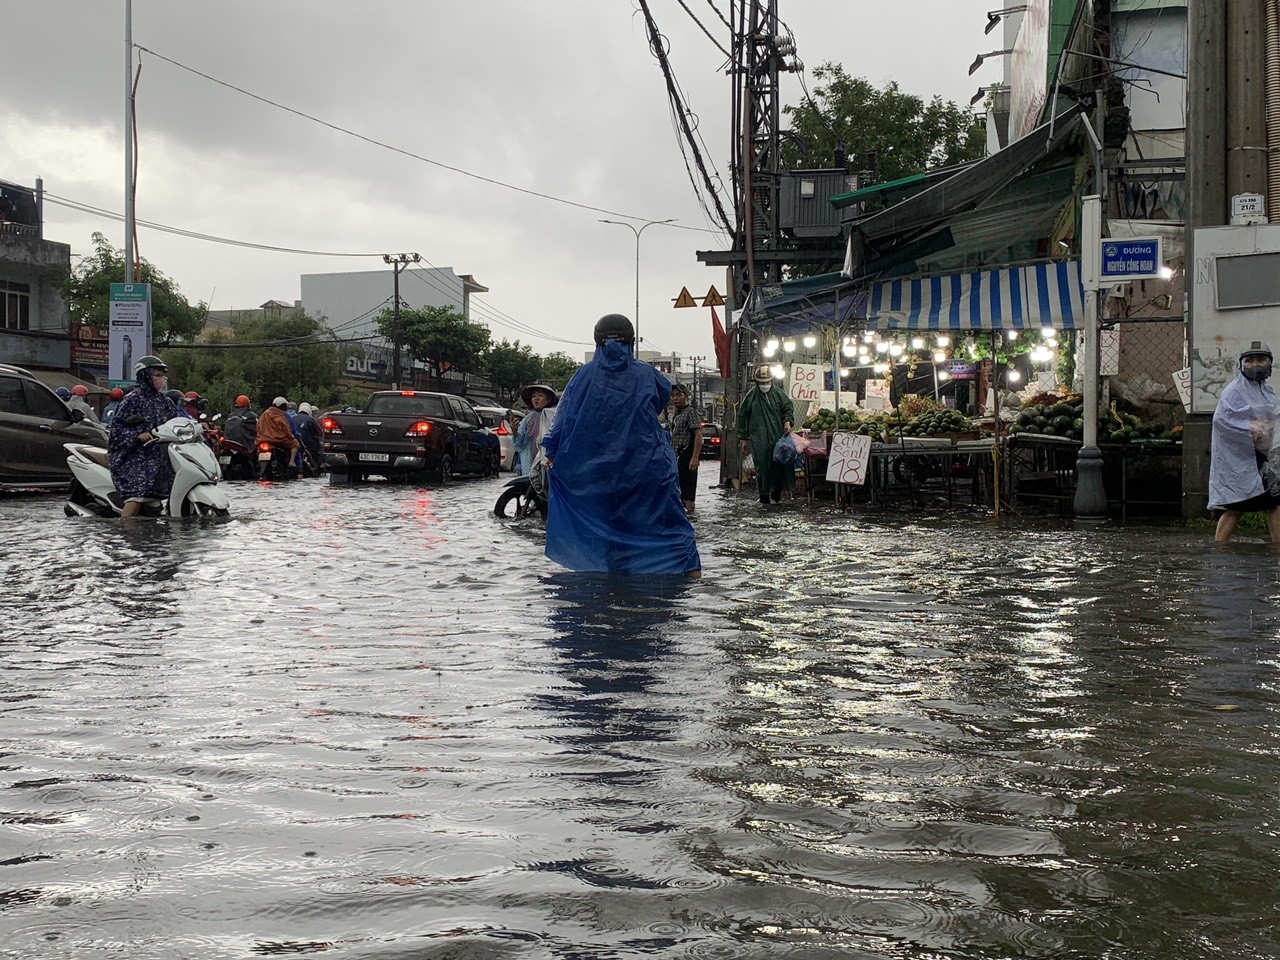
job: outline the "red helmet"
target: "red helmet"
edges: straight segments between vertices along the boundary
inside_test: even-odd
[[[250,404],[249,398],[245,395],[240,395],[235,398],[234,404],[238,408],[248,408]]]
[[[86,385],[80,384],[76,384],[71,389],[71,394],[78,396],[89,396],[89,391]]]
[[[194,401],[200,399],[200,395],[195,391],[188,391],[184,396],[185,400],[190,401]]]
[[[124,392],[122,388],[117,387],[111,389],[109,396],[112,401],[118,401],[124,398]]]

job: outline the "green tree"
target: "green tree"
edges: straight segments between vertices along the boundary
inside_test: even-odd
[[[501,401],[509,405],[513,403],[518,391],[524,386],[539,379],[542,374],[542,359],[527,345],[522,345],[519,340],[511,343],[504,338],[501,342],[491,345],[486,355],[487,375]]]
[[[782,164],[789,169],[829,165],[838,144],[842,143],[853,165],[862,166],[868,153],[874,151],[876,180],[886,182],[933,169],[978,159],[985,154],[985,123],[966,110],[936,95],[929,101],[903,92],[895,81],[878,89],[865,79],[850,76],[840,64],[826,63],[812,71],[816,82],[812,100],[783,108],[790,118],[793,139],[782,142]]]
[[[563,390],[566,385],[581,364],[562,352],[554,352],[542,357],[542,366],[541,375],[545,382],[559,390]]]
[[[106,329],[109,323],[109,304],[110,284],[125,282],[124,258],[99,231],[91,235],[95,253],[81,259],[68,275],[57,276],[54,281],[67,301],[73,320]],[[207,314],[207,306],[203,301],[193,305],[180,293],[178,284],[144,259],[140,262],[139,279],[152,285],[152,321],[153,339],[158,347],[173,340],[193,340],[203,328]]]
[[[337,386],[340,370],[354,348],[329,341],[330,333],[321,321],[301,311],[284,311],[243,318],[228,332],[217,332],[206,345],[170,349],[163,356],[169,366],[170,384],[184,391],[195,390],[209,399],[211,412],[227,412],[238,394],[248,395],[254,408],[259,410],[277,396],[328,406],[346,400]]]
[[[438,385],[441,381],[446,370],[457,370],[465,375],[478,372],[490,343],[490,332],[481,325],[469,322],[466,317],[446,305],[400,310],[400,340],[408,349],[410,356],[430,368]],[[394,312],[385,310],[375,318],[376,326],[382,335],[394,341],[396,332]]]

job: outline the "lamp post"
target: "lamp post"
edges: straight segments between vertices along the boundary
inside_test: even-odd
[[[641,344],[639,308],[640,298],[640,236],[647,227],[657,224],[669,224],[675,222],[675,218],[659,221],[647,221],[638,229],[630,222],[602,219],[598,222],[625,226],[633,231],[636,240],[635,271],[635,315],[633,319],[635,331],[636,345],[636,355],[638,359]]]

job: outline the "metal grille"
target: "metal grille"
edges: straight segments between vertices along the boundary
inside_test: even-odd
[[[1144,419],[1165,423],[1171,427],[1183,421],[1183,406],[1174,382],[1174,374],[1185,367],[1185,323],[1180,319],[1163,319],[1117,322],[1114,327],[1119,333],[1119,352],[1117,373],[1109,379],[1110,398],[1128,401]]]

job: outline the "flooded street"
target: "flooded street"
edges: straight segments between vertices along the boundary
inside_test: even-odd
[[[436,491],[374,483],[346,489],[315,480],[284,486],[228,485],[234,520],[223,525],[67,520],[56,497],[0,498],[5,594],[0,693],[0,957],[244,958],[314,954],[333,958],[1203,958],[1268,958],[1280,953],[1280,685],[1280,559],[1251,537],[1215,550],[1208,532],[1143,527],[1080,531],[1058,524],[958,516],[845,514],[699,492],[702,582],[621,582],[549,568],[539,527],[511,527],[488,516],[501,482],[467,481]]]

